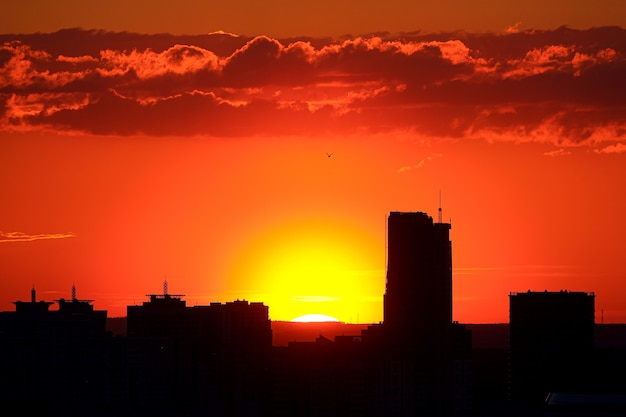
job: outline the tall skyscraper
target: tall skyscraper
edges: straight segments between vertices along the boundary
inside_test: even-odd
[[[384,297],[384,325],[401,330],[413,329],[422,333],[434,329],[448,329],[452,321],[452,257],[449,233],[452,226],[448,223],[436,223],[424,212],[390,212],[388,219],[388,250],[386,291]]]
[[[413,416],[417,415],[440,416],[461,415],[471,408],[470,382],[471,332],[462,325],[452,322],[452,257],[449,233],[451,227],[450,223],[436,222],[424,212],[390,212],[388,219],[387,242],[387,279],[384,297],[384,322],[382,326],[369,328],[373,337],[377,336],[382,347],[380,355],[382,362],[378,385],[384,388],[376,403],[381,405],[381,415]],[[368,340],[366,331],[364,341]]]

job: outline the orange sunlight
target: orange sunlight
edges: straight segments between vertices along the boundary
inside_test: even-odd
[[[372,254],[377,248],[382,250],[378,241],[361,230],[333,221],[317,218],[288,222],[259,236],[247,246],[234,266],[231,276],[238,284],[249,299],[264,301],[269,307],[272,320],[290,321],[294,317],[304,318],[308,321],[321,321],[364,322],[374,322],[380,320],[380,309],[384,286],[384,277],[382,263],[377,270],[374,263],[378,259]],[[379,261],[383,259],[382,252]]]

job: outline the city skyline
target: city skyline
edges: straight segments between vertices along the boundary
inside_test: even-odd
[[[57,299],[58,310],[49,310],[52,303],[38,300],[34,286],[31,290],[31,302],[15,301],[15,312],[0,312],[2,402],[27,414],[65,415],[77,412],[113,415],[225,415],[278,416],[287,415],[442,416],[499,415],[506,410],[531,416],[582,407],[593,415],[623,413],[626,399],[622,392],[626,324],[595,324],[595,293],[555,291],[509,293],[510,321],[506,324],[462,324],[452,320],[452,243],[449,238],[451,224],[443,222],[441,210],[436,221],[425,212],[390,212],[387,226],[388,260],[383,322],[372,324],[308,323],[305,330],[301,323],[272,322],[266,304],[241,300],[188,306],[182,294],[171,294],[166,280],[161,294],[151,293],[141,305],[127,306],[127,317],[108,320],[106,311],[94,309],[93,300],[79,299],[76,287],[72,285],[71,300]]]
[[[238,1],[211,10],[204,2],[182,1],[175,9],[140,1],[91,6],[65,1],[9,4],[0,18],[0,189],[4,204],[0,205],[0,310],[6,311],[34,285],[43,300],[67,296],[72,285],[112,317],[125,315],[126,306],[142,303],[146,292],[159,292],[164,279],[193,306],[242,299],[267,303],[272,319],[288,321],[308,314],[322,314],[349,323],[376,323],[383,319],[386,261],[386,216],[393,211],[423,211],[436,218],[441,205],[444,222],[451,223],[454,320],[464,323],[506,323],[509,292],[570,290],[596,293],[597,322],[626,323],[626,257],[626,201],[621,194],[626,176],[626,80],[626,3],[617,1],[481,2],[473,8],[458,0],[437,4],[394,1],[381,10],[377,2],[303,5]]]

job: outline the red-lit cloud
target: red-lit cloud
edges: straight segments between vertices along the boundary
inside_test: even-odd
[[[221,33],[193,37],[155,36],[79,31],[73,34],[79,39],[72,47],[59,41],[69,32],[8,38],[0,50],[0,129],[6,131],[52,130],[107,135],[202,135],[217,136],[374,133],[400,131],[422,138],[446,138],[553,143],[559,147],[584,145],[614,152],[626,141],[626,44],[626,29],[604,28],[581,31],[562,28],[555,31],[512,32],[505,34],[384,35],[337,41],[326,39],[299,39],[281,40],[264,37],[247,38]]]
[[[626,153],[626,145],[622,143],[616,143],[618,144],[609,145],[603,148],[594,150],[596,153],[605,154],[617,154]]]

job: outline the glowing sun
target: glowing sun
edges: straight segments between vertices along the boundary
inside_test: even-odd
[[[295,322],[339,322],[339,320],[338,319],[331,316],[326,315],[322,314],[307,314],[300,316],[290,321]]]

